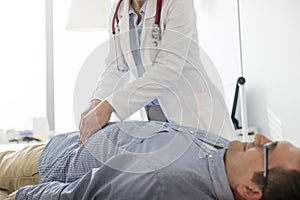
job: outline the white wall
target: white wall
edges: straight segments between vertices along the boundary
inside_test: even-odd
[[[219,72],[225,88],[226,101],[230,110],[232,105],[233,99],[234,89],[236,81],[240,74],[239,62],[238,39],[238,33],[236,5],[236,0],[209,0],[211,1],[203,0],[194,0],[197,14],[197,20],[199,39],[200,46],[205,50],[208,55],[212,60],[216,66]]]
[[[297,91],[300,81],[298,77],[300,70],[297,66],[300,66],[300,0],[240,0],[241,7],[242,27],[242,37],[245,75],[247,79],[246,87],[248,108],[249,126],[257,126],[260,132],[270,136],[274,139],[283,139],[291,141],[300,146],[300,136],[297,125],[300,118],[300,96]],[[239,67],[238,38],[236,0],[225,1],[219,0],[195,0],[198,15],[199,35],[202,46],[208,53],[215,63],[226,86],[240,75]]]
[[[86,58],[104,41],[109,37],[108,32],[95,31],[90,32],[78,31],[66,31],[66,24],[71,4],[71,0],[67,0],[63,1],[59,0],[53,0],[53,13],[54,17],[53,21],[54,25],[54,69],[55,95],[55,130],[60,133],[78,130],[78,122],[74,120],[75,115],[73,106],[74,100],[73,94],[74,92],[76,80]],[[88,101],[84,106],[88,106]],[[90,96],[86,97],[90,99]]]
[[[31,0],[27,1],[19,0],[13,0],[9,1],[0,1],[0,128],[5,130],[13,128],[16,130],[24,130],[24,120],[34,118],[46,116],[46,98],[45,91],[46,85],[45,78],[46,70],[45,65],[46,61],[45,44],[45,1],[41,1]]]
[[[300,0],[250,0],[252,1],[241,0],[242,12],[243,36],[245,64],[245,72],[248,80],[247,87],[248,102],[249,116],[249,124],[258,126],[261,132],[268,133],[274,137],[279,139],[283,138],[292,141],[300,146],[299,122],[300,116],[300,96],[298,87],[300,83],[299,75],[300,71]]]

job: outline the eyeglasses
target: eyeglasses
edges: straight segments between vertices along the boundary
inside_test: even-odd
[[[268,158],[269,154],[268,153],[276,147],[278,143],[278,141],[274,141],[276,142],[270,142],[260,146],[257,147],[259,148],[263,148],[264,150],[264,172],[263,177],[264,175],[264,181],[263,196],[264,197],[265,192],[268,185]],[[263,199],[265,198],[261,198]]]

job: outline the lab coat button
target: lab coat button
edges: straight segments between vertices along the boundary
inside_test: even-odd
[[[213,158],[213,155],[209,154],[208,156],[209,158]]]
[[[190,131],[191,134],[195,134],[195,132],[194,131]]]

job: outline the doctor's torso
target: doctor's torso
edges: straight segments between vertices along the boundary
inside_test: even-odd
[[[121,119],[125,118],[156,98],[157,98],[168,120],[177,124],[204,129],[231,138],[233,133],[233,127],[222,94],[208,76],[200,59],[198,37],[196,25],[196,16],[193,0],[163,0],[160,19],[161,39],[157,42],[153,42],[153,26],[155,23],[157,0],[147,0],[146,7],[142,31],[140,37],[140,50],[141,59],[145,72],[142,77],[138,76],[134,59],[130,43],[130,35],[129,16],[130,0],[123,0],[118,13],[119,21],[118,26],[117,41],[115,45],[121,56],[118,56],[119,63],[126,66],[136,79],[132,82],[113,93],[107,98],[114,108]],[[129,105],[125,109],[124,105]]]

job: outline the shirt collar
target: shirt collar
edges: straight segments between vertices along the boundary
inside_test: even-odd
[[[214,188],[217,198],[218,199],[223,200],[234,200],[234,199],[230,186],[226,172],[224,161],[224,157],[226,152],[226,148],[222,150],[216,151],[215,153],[208,156],[209,161],[209,167],[210,175],[212,179],[212,183],[214,184]]]

